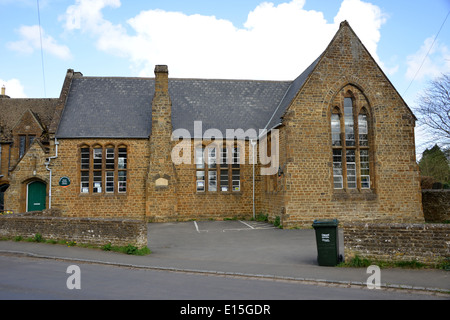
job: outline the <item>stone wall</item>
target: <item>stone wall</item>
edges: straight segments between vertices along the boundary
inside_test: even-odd
[[[426,222],[435,222],[437,223],[450,221],[450,190],[422,190],[422,196],[424,217]]]
[[[122,246],[132,245],[139,248],[147,246],[147,224],[143,221],[130,220],[110,219],[81,218],[51,217],[40,216],[29,214],[19,214],[0,216],[0,237],[11,238],[17,236],[21,236],[25,238],[33,237],[38,233],[45,239],[74,241],[80,243],[99,245],[104,245],[110,243],[113,245]]]
[[[349,223],[343,225],[344,233],[345,256],[346,260],[357,255],[362,258],[385,261],[410,261],[415,260],[427,264],[434,264],[446,259],[450,259],[450,225],[446,224],[393,224],[383,223],[375,224],[353,223]]]

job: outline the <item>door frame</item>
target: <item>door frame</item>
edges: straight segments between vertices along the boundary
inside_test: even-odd
[[[45,194],[44,205],[44,209],[47,208],[47,198],[48,194],[47,189],[47,183],[41,180],[31,180],[33,181],[29,181],[26,185],[25,192],[26,190],[25,212],[31,212],[28,210],[29,192],[29,186],[34,183],[39,183],[45,186]]]

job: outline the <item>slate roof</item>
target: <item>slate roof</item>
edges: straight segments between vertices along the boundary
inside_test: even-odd
[[[30,109],[36,119],[42,126],[47,128],[50,125],[58,99],[54,99],[44,98],[40,99],[18,98],[0,98],[0,142],[8,142],[12,141],[11,131],[26,111]]]
[[[98,77],[82,77],[73,79],[59,126],[56,134],[56,138],[148,138],[151,128],[151,103],[154,91],[154,80],[142,78],[120,78]]]
[[[258,135],[259,129],[264,129],[274,110],[289,86],[291,82],[259,81],[231,80],[171,80],[169,84],[169,91],[172,101],[172,119],[173,129],[183,128],[188,130],[194,138],[194,121],[202,121],[202,131],[213,128],[220,130],[225,139],[226,129],[241,129],[245,131],[253,128]]]
[[[180,128],[188,130],[194,138],[194,121],[202,121],[203,132],[209,128],[219,129],[225,137],[226,129],[254,129],[257,133],[261,129],[270,129],[281,122],[281,117],[317,63],[318,59],[294,81],[223,80],[205,79],[169,79],[169,92],[172,102],[172,120],[173,130]],[[151,133],[151,107],[154,91],[154,78],[88,77],[81,77],[73,79],[57,134],[57,138],[148,138]]]

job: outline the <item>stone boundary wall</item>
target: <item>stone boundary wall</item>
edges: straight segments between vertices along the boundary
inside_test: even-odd
[[[404,224],[382,223],[375,224],[353,223],[349,223],[343,225],[344,233],[345,259],[347,260],[357,255],[362,258],[386,261],[411,261],[415,260],[430,265],[438,263],[445,259],[450,259],[450,224]]]
[[[28,214],[15,214],[0,216],[0,237],[4,237],[11,238],[17,236],[21,236],[25,238],[32,237],[39,233],[45,239],[74,241],[78,243],[98,245],[103,245],[111,243],[111,245],[122,246],[132,245],[141,248],[147,246],[147,223],[143,221],[118,219],[80,218],[54,217],[27,215]]]
[[[429,190],[422,190],[422,198],[424,217],[426,222],[434,222],[438,223],[448,221],[450,221],[450,189],[446,189],[438,190],[431,189]]]

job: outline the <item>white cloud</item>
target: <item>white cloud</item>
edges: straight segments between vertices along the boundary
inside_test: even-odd
[[[33,26],[21,26],[18,31],[18,32],[22,39],[18,41],[14,42],[10,42],[6,45],[11,50],[26,54],[31,54],[36,50],[40,50],[41,46],[41,34],[42,36],[42,47],[44,51],[58,58],[65,60],[71,58],[71,54],[69,48],[63,45],[59,45],[53,37],[46,35],[44,30],[37,25]]]
[[[387,15],[382,12],[380,8],[372,4],[357,0],[344,0],[338,13],[334,19],[335,24],[346,19],[361,39],[365,46],[376,60],[379,61],[378,57],[376,53],[377,49],[377,45],[381,37],[380,29],[387,19]]]
[[[446,45],[442,44],[437,40],[433,46],[434,36],[426,39],[420,49],[415,53],[407,57],[407,62],[408,68],[406,74],[406,78],[409,80],[422,80],[426,78],[433,78],[438,77],[443,73],[450,72],[450,51]]]
[[[65,28],[68,30],[74,30],[79,29],[89,31],[101,32],[104,28],[106,30],[112,25],[108,21],[104,20],[101,10],[107,7],[117,8],[121,6],[120,0],[76,0],[75,4],[68,7],[65,14],[59,18],[65,21]]]
[[[5,87],[6,95],[7,95],[12,98],[25,98],[27,97],[24,91],[24,87],[23,86],[18,79],[14,79],[6,80],[0,79],[0,87],[6,86]]]
[[[179,12],[169,12],[161,10],[149,10],[141,12],[127,21],[130,32],[123,26],[114,24],[104,18],[102,10],[107,7],[117,8],[121,5],[119,0],[77,0],[75,4],[69,7],[62,18],[66,30],[88,33],[95,38],[97,48],[107,53],[126,57],[140,76],[152,76],[154,64],[167,64],[172,77],[205,77],[267,79],[279,80],[283,79],[290,80],[297,76],[322,53],[339,27],[341,20],[347,20],[374,57],[379,62],[376,53],[378,43],[380,39],[380,28],[387,18],[377,6],[358,0],[343,0],[341,7],[332,23],[328,23],[321,12],[304,9],[305,0],[295,0],[277,5],[269,2],[263,2],[250,12],[243,28],[237,28],[230,21],[217,18],[213,16],[189,15]]]

